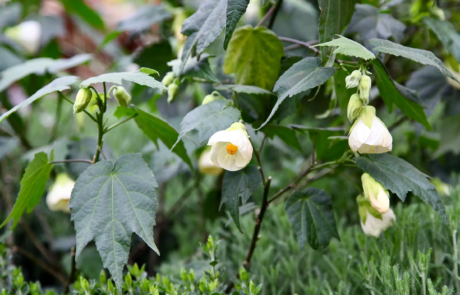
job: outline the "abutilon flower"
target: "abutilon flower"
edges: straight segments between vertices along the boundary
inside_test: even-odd
[[[228,171],[236,171],[244,168],[250,161],[252,157],[253,149],[252,145],[249,139],[249,136],[243,123],[237,122],[231,125],[229,129],[217,132],[209,139],[208,145],[212,145],[211,154],[211,161],[216,165]]]
[[[347,89],[352,88],[354,88],[358,86],[361,78],[361,74],[360,70],[355,70],[349,75],[345,78],[346,83],[346,87]]]
[[[372,207],[369,201],[364,196],[361,195],[357,197],[357,202],[359,206],[359,211],[361,227],[364,233],[369,236],[379,237],[382,232],[392,225],[396,221],[396,217],[392,209],[387,212],[382,214]]]
[[[357,151],[362,154],[366,153],[373,154],[385,153],[392,150],[392,136],[384,124],[375,114],[375,108],[371,106],[366,106],[361,108],[361,111],[359,116],[350,130],[348,141],[350,148],[355,152]]]
[[[42,28],[39,22],[30,20],[32,21],[25,21],[14,27],[11,27],[5,30],[5,35],[17,43],[26,50],[28,54],[33,54],[37,53],[37,52],[40,47],[40,41],[42,33]]]
[[[211,149],[210,147],[203,151],[198,161],[198,169],[201,173],[211,175],[218,175],[222,173],[223,169],[215,164],[211,161]]]
[[[389,192],[378,182],[374,180],[374,178],[367,173],[364,173],[361,178],[362,180],[363,190],[366,198],[375,209],[382,214],[388,212],[390,203],[389,196]]]
[[[71,179],[64,173],[62,173],[57,175],[55,183],[50,187],[50,190],[46,198],[46,202],[48,206],[51,211],[61,211],[65,212],[70,213],[69,202],[71,197],[71,193],[74,187],[75,182]]]

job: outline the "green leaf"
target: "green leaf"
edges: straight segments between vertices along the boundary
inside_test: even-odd
[[[189,157],[182,141],[180,141],[176,144],[175,144],[179,137],[179,133],[172,127],[168,123],[157,117],[145,112],[138,108],[136,108],[138,114],[135,118],[135,121],[138,126],[150,140],[152,140],[158,148],[158,138],[170,149],[176,154],[190,167],[191,171],[194,171],[191,161]]]
[[[45,191],[47,182],[54,166],[48,162],[48,156],[43,152],[35,154],[34,159],[29,164],[25,170],[24,176],[21,181],[21,186],[18,197],[12,210],[8,217],[0,226],[1,228],[9,222],[13,218],[13,224],[12,228],[14,229],[20,220],[23,213],[27,208],[27,213],[30,213],[38,203]]]
[[[272,139],[276,136],[277,136],[284,142],[289,146],[294,148],[298,150],[299,152],[303,153],[303,151],[297,136],[296,132],[292,129],[284,126],[267,124],[261,131],[268,137]]]
[[[396,83],[390,78],[388,73],[382,62],[377,59],[371,62],[374,66],[377,84],[380,94],[390,111],[391,111],[393,103],[408,117],[424,125],[427,129],[432,130],[432,128],[429,122],[422,106],[414,100],[419,100],[417,95],[417,99],[413,99],[413,94],[404,87]]]
[[[440,129],[441,137],[440,144],[433,156],[433,158],[437,158],[442,155],[448,152],[452,152],[454,154],[460,154],[460,114],[455,115],[447,117],[442,120]]]
[[[228,45],[231,39],[233,33],[240,19],[245,12],[247,8],[250,1],[248,0],[227,0],[226,17],[225,37],[224,44],[224,49],[227,50]]]
[[[181,73],[185,63],[192,54],[192,50],[196,45],[196,54],[199,55],[221,34],[225,26],[227,0],[204,0],[197,11],[183,22],[182,30],[182,34],[187,35],[188,37],[183,47]]]
[[[434,66],[440,70],[444,75],[451,78],[456,81],[460,83],[450,71],[446,67],[441,60],[436,57],[433,53],[425,50],[417,49],[404,46],[394,43],[390,41],[378,39],[371,39],[369,42],[374,46],[374,50],[381,52],[403,57],[420,63],[426,65],[430,65]]]
[[[305,192],[297,191],[290,195],[286,202],[285,209],[289,220],[296,234],[300,247],[304,247],[306,240],[313,249],[324,249],[329,245],[331,238],[335,237],[340,240],[339,235],[337,231],[335,218],[332,209],[331,197],[325,192],[319,189],[313,188],[308,188]]]
[[[403,201],[405,201],[407,193],[411,192],[432,208],[439,213],[444,222],[448,225],[449,223],[444,207],[433,184],[428,180],[428,176],[418,170],[413,166],[407,162],[399,158],[389,154],[373,154],[368,157],[358,157],[355,161],[362,170],[370,174],[374,179],[382,184],[386,189],[391,191],[397,195]]]
[[[179,76],[185,78],[200,79],[198,80],[208,81],[216,83],[221,83],[219,79],[215,75],[212,71],[208,59],[211,57],[207,54],[202,54],[198,62],[197,57],[192,58],[187,61],[184,68],[181,74],[179,71],[180,63],[174,62],[167,63],[173,66],[173,71]]]
[[[243,169],[235,172],[227,171],[224,177],[222,187],[222,201],[226,204],[226,208],[229,212],[238,229],[241,231],[241,228],[239,220],[239,215],[240,199],[241,197],[241,205],[245,205],[250,197],[262,183],[261,175],[257,168],[253,165],[249,165]]]
[[[87,87],[93,84],[101,83],[105,82],[108,83],[112,83],[122,85],[122,80],[128,81],[136,83],[140,85],[166,90],[167,88],[160,82],[156,80],[152,77],[145,73],[140,71],[136,72],[127,72],[111,73],[103,74],[97,77],[93,77],[83,81],[80,85],[80,87]]]
[[[335,70],[331,67],[320,67],[322,61],[318,58],[308,57],[296,63],[279,78],[275,85],[274,90],[278,95],[278,99],[269,116],[265,122],[258,128],[260,129],[268,123],[275,113],[281,104],[285,99],[323,84],[332,76],[334,75]]]
[[[47,68],[46,71],[53,74],[62,71],[75,67],[84,63],[92,59],[92,54],[79,54],[67,59],[58,59],[54,61],[54,63]]]
[[[360,0],[349,0],[345,1],[341,0],[318,0],[319,7],[321,12],[319,20],[319,42],[321,43],[332,40],[336,34],[342,34],[345,27],[350,21],[353,15],[355,4]]]
[[[333,53],[336,54],[341,54],[349,56],[352,56],[366,60],[370,60],[375,58],[375,55],[360,44],[354,41],[340,35],[337,36],[340,38],[328,42],[315,45],[314,47],[328,46],[337,47]]]
[[[213,87],[217,90],[231,90],[237,93],[243,93],[255,95],[266,95],[264,94],[274,95],[274,93],[258,87],[257,86],[243,85],[233,84],[235,85],[220,85]]]
[[[460,62],[460,36],[455,29],[452,24],[447,21],[434,19],[429,17],[424,17],[423,21],[436,35],[443,44],[446,50],[450,53]]]
[[[72,76],[67,76],[65,77],[57,78],[49,84],[37,91],[37,92],[27,99],[0,116],[0,123],[4,121],[9,116],[13,113],[20,109],[29,105],[38,99],[50,93],[58,91],[62,91],[70,89],[69,85],[75,83],[78,79],[78,77]]]
[[[121,21],[117,26],[117,30],[121,31],[140,32],[150,29],[151,26],[155,24],[160,23],[172,17],[171,13],[167,10],[165,6],[160,4],[161,5],[146,5],[141,7],[131,16]]]
[[[236,77],[236,84],[251,85],[259,87],[270,91],[275,83],[281,66],[281,59],[284,55],[283,44],[272,31],[264,27],[254,28],[250,26],[245,26],[237,29],[234,33],[228,48],[224,63],[224,73],[229,74],[234,73]]]
[[[103,30],[105,29],[105,25],[102,19],[96,11],[87,6],[83,0],[60,0],[64,6],[66,11],[77,15],[83,19],[87,23],[93,27],[97,29]]]
[[[230,101],[222,100],[217,100],[200,106],[189,112],[183,119],[181,123],[181,130],[178,138],[173,148],[187,132],[194,130],[198,130],[199,134],[199,144],[201,145],[207,142],[212,135],[217,132],[229,128],[232,123],[239,121],[241,115],[239,110],[238,110],[232,106]]]
[[[169,41],[165,39],[164,41],[150,45],[142,49],[143,50],[134,56],[133,62],[144,67],[155,69],[163,75],[169,70],[169,66],[167,61],[172,60],[176,58]]]
[[[159,255],[158,250],[153,239],[153,227],[155,223],[155,216],[158,203],[156,193],[157,184],[154,176],[140,154],[127,154],[122,156],[115,162],[104,160],[90,166],[77,180],[71,196],[70,204],[71,212],[71,220],[75,222],[76,238],[76,259],[90,241],[94,239],[104,265],[110,272],[120,292],[121,291],[123,275],[123,269],[127,262],[131,243],[131,234],[135,233],[144,240],[147,245]]]
[[[2,62],[0,65],[0,71],[2,71],[6,69],[22,63],[24,62],[24,58],[20,56],[8,49],[4,47],[0,47],[0,60],[2,60]]]

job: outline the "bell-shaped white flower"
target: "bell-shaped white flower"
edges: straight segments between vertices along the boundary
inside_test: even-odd
[[[390,206],[389,193],[384,187],[371,176],[367,173],[364,173],[361,178],[362,179],[363,189],[366,198],[375,209],[382,214],[388,212]]]
[[[364,233],[369,236],[379,237],[381,233],[391,226],[396,221],[396,217],[393,210],[389,209],[389,211],[383,214],[381,214],[380,219],[376,217],[368,211],[366,211],[367,216],[364,223],[361,219],[361,226]]]
[[[375,108],[371,106],[366,106],[361,109],[361,112],[358,118],[355,122],[350,131],[348,142],[351,149],[355,152],[357,151],[362,154],[366,153],[371,154],[379,154],[388,152],[392,150],[392,136],[384,124],[375,114]]]
[[[64,173],[62,173],[57,175],[55,182],[50,188],[50,190],[46,198],[46,202],[48,206],[51,211],[61,211],[65,212],[70,213],[69,202],[71,197],[71,193],[74,187],[75,182],[71,179]]]
[[[36,54],[40,46],[40,41],[42,33],[42,29],[40,23],[37,21],[25,21],[14,27],[9,28],[5,31],[5,35],[20,45],[30,54]]]
[[[352,88],[354,88],[358,86],[361,78],[361,71],[359,70],[354,70],[350,75],[345,78],[346,83],[346,87],[347,89]]]
[[[231,127],[225,130],[217,132],[209,139],[208,145],[212,145],[211,154],[211,161],[218,166],[229,171],[236,171],[244,168],[250,161],[252,157],[253,148],[244,124],[237,122],[231,125]]]
[[[202,152],[198,161],[198,169],[201,173],[209,175],[218,175],[222,173],[223,169],[215,164],[211,161],[211,148],[207,148],[206,150]]]

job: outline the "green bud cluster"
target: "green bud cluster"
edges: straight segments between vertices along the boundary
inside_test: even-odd
[[[372,85],[371,78],[365,73],[369,73],[364,67],[360,70],[353,71],[350,75],[346,77],[346,88],[353,88],[358,87],[358,92],[350,97],[349,103],[347,109],[347,117],[352,124],[359,116],[363,107],[367,106],[369,100],[370,90]]]

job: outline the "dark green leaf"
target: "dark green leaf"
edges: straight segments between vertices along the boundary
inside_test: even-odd
[[[441,123],[440,134],[441,132],[441,139],[439,147],[433,156],[434,159],[448,152],[452,152],[454,154],[460,154],[460,115],[456,115],[444,118]]]
[[[12,228],[15,228],[25,210],[27,209],[27,213],[30,213],[40,200],[45,191],[47,182],[54,165],[49,163],[47,154],[41,152],[36,154],[33,160],[29,164],[26,169],[23,177],[21,181],[21,186],[17,200],[11,212],[8,217],[0,226],[3,227],[9,220],[13,219],[13,224]]]
[[[225,37],[224,44],[225,51],[227,48],[233,33],[240,19],[245,12],[249,3],[249,0],[227,0],[226,17]]]
[[[333,75],[335,71],[333,67],[321,68],[321,62],[320,58],[308,57],[296,63],[279,78],[273,90],[278,94],[278,99],[269,116],[259,129],[269,122],[281,104],[285,99],[323,84]]]
[[[284,55],[283,44],[272,31],[264,27],[254,28],[250,26],[245,26],[237,29],[234,33],[228,48],[224,63],[224,72],[227,74],[234,73],[236,77],[236,84],[249,85],[257,86],[270,91],[275,83],[279,72],[281,59]]]
[[[313,188],[308,188],[305,192],[299,191],[294,192],[286,201],[285,209],[289,220],[296,234],[300,247],[304,247],[306,240],[313,249],[323,249],[327,247],[333,237],[340,239],[337,231],[335,218],[332,209],[331,197],[325,192],[319,189]]]
[[[141,7],[131,16],[126,19],[122,20],[118,25],[117,30],[121,31],[140,32],[150,29],[152,25],[162,22],[172,17],[171,13],[164,7],[166,6],[159,4],[161,5],[146,5]]]
[[[355,4],[360,0],[349,0],[345,1],[341,0],[318,0],[319,7],[321,12],[319,20],[319,42],[321,43],[331,41],[336,34],[342,34],[345,27],[350,21],[353,15]]]
[[[227,90],[229,89],[237,93],[243,93],[257,95],[262,95],[267,94],[274,95],[274,93],[258,87],[256,86],[244,85],[240,85],[234,84],[236,85],[223,85],[215,86],[214,88],[218,90]]]
[[[81,18],[87,23],[93,27],[97,29],[101,29],[101,30],[105,29],[105,25],[102,19],[96,11],[87,6],[83,0],[61,0],[67,12],[69,12],[77,15]]]
[[[452,24],[447,21],[435,19],[428,17],[424,17],[423,21],[437,36],[443,44],[446,50],[450,53],[460,62],[460,36],[455,29]]]
[[[399,158],[389,154],[372,154],[368,157],[357,157],[356,162],[360,168],[371,175],[375,180],[379,182],[387,189],[393,192],[403,201],[405,201],[407,193],[411,192],[436,211],[437,211],[445,223],[449,224],[444,207],[433,184],[428,180],[428,176],[418,170],[413,166],[407,162]]]
[[[181,77],[187,78],[193,78],[201,80],[208,81],[216,83],[220,83],[220,81],[214,74],[211,69],[208,58],[211,57],[207,54],[202,54],[198,62],[196,57],[189,59],[184,68],[182,72]]]
[[[156,192],[157,184],[153,174],[139,154],[127,154],[122,156],[115,162],[104,160],[89,167],[77,180],[70,199],[71,219],[75,222],[76,236],[76,259],[89,241],[94,239],[104,265],[110,272],[120,292],[121,291],[123,274],[123,269],[128,259],[132,233],[135,233],[145,241],[149,247],[159,254],[158,250],[153,239],[153,227],[155,223],[155,217],[157,206],[157,199]]]
[[[0,116],[0,123],[13,113],[19,109],[25,107],[29,105],[38,99],[50,93],[58,91],[62,91],[70,89],[69,85],[75,83],[78,79],[78,77],[72,76],[67,76],[65,77],[57,78],[49,84],[37,91],[37,92],[27,99]]]
[[[335,92],[337,99],[338,104],[342,112],[342,114],[347,114],[347,110],[348,104],[349,101],[351,96],[356,93],[356,88],[351,88],[347,89],[345,79],[350,74],[343,70],[337,70],[335,73],[334,78],[334,82]]]
[[[99,76],[90,78],[84,81],[80,85],[80,87],[87,87],[92,84],[103,83],[103,82],[116,84],[121,85],[123,80],[132,82],[153,88],[156,88],[166,90],[167,88],[160,82],[155,79],[149,75],[140,71],[138,72],[127,72],[111,73],[103,74]]]
[[[167,61],[175,59],[175,55],[172,50],[172,48],[169,41],[165,40],[160,43],[156,43],[142,49],[139,53],[135,55],[133,62],[140,65],[156,70],[163,75],[169,70],[169,65],[168,67]]]
[[[222,191],[222,201],[226,204],[226,208],[229,212],[238,229],[241,231],[239,217],[240,197],[241,199],[241,205],[245,205],[250,197],[260,185],[262,182],[261,175],[257,168],[253,165],[250,165],[241,170],[233,172],[227,171],[224,177]]]
[[[377,84],[380,94],[388,108],[391,110],[393,103],[408,117],[424,125],[427,129],[432,130],[432,128],[429,123],[423,107],[419,103],[415,102],[413,97],[414,93],[409,91],[401,85],[397,84],[390,78],[386,69],[380,60],[376,59],[372,63],[374,67],[377,80]]]
[[[302,147],[300,145],[296,132],[292,129],[284,126],[267,124],[261,131],[268,137],[272,139],[276,136],[277,136],[284,142],[289,146],[294,148],[298,150],[299,152],[303,153]]]
[[[400,45],[386,40],[377,39],[373,39],[369,41],[375,48],[373,49],[381,52],[403,57],[420,63],[426,65],[430,65],[434,66],[440,70],[444,75],[451,78],[456,81],[460,83],[450,71],[446,67],[441,60],[436,57],[432,52],[424,50],[412,48]]]

